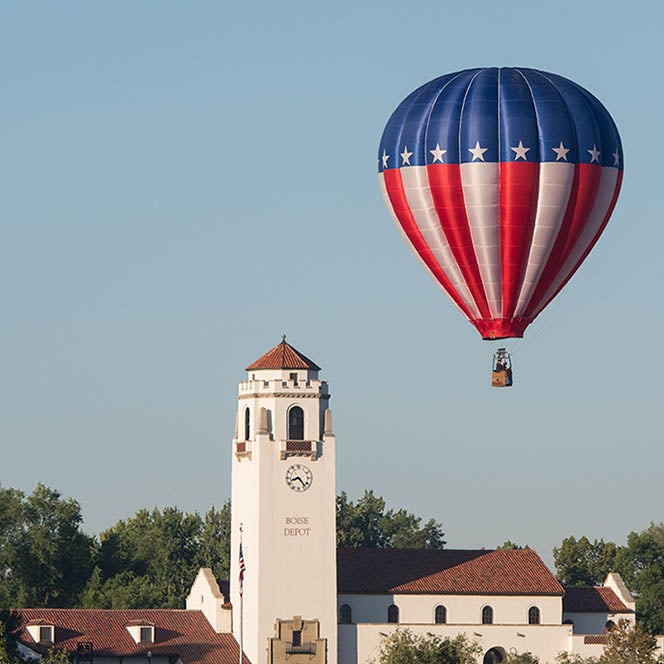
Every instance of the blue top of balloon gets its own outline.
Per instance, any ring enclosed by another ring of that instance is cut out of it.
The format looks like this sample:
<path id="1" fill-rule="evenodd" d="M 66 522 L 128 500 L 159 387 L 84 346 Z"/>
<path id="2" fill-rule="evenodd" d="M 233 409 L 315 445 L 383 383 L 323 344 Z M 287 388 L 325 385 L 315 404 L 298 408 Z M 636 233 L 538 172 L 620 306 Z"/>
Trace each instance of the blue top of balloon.
<path id="1" fill-rule="evenodd" d="M 479 160 L 486 162 L 514 161 L 516 157 L 526 161 L 543 162 L 593 163 L 602 166 L 623 168 L 622 146 L 616 125 L 602 104 L 589 92 L 577 84 L 561 76 L 528 68 L 505 68 L 470 69 L 439 77 L 420 87 L 403 100 L 388 121 L 379 146 L 379 171 L 406 166 L 420 166 L 435 163 L 461 164 Z"/>

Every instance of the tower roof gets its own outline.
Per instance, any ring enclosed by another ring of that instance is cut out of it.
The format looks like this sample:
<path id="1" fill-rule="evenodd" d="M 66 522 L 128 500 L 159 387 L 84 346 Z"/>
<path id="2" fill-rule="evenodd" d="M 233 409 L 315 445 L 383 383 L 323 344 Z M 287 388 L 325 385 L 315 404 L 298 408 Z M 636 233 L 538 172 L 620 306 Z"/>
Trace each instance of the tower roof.
<path id="1" fill-rule="evenodd" d="M 285 335 L 282 335 L 282 341 L 277 345 L 246 368 L 247 371 L 266 369 L 299 369 L 320 370 L 320 367 L 285 341 Z"/>

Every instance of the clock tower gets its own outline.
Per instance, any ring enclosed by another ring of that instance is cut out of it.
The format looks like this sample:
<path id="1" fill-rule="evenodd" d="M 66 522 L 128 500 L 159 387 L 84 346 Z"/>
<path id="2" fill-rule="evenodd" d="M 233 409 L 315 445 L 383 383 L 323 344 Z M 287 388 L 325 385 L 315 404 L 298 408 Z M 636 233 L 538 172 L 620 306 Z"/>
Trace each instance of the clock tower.
<path id="1" fill-rule="evenodd" d="M 253 664 L 276 664 L 287 661 L 337 664 L 336 576 L 335 439 L 333 434 L 328 385 L 319 379 L 320 367 L 287 343 L 284 336 L 278 345 L 247 367 L 247 380 L 239 383 L 238 408 L 232 450 L 231 599 L 233 609 L 233 633 Z"/>

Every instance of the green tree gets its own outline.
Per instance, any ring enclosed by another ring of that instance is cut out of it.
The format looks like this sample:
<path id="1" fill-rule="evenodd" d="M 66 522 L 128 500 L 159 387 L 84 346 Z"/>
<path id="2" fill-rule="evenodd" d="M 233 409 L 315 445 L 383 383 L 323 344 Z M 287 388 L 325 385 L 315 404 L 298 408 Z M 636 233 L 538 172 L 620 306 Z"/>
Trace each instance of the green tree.
<path id="1" fill-rule="evenodd" d="M 621 620 L 615 627 L 608 632 L 603 654 L 599 659 L 599 664 L 658 664 L 659 660 L 656 654 L 657 644 L 656 638 L 638 624 L 634 625 L 625 620 Z"/>
<path id="2" fill-rule="evenodd" d="M 10 610 L 0 610 L 0 664 L 19 664 L 20 661 L 17 655 L 16 644 L 16 640 L 14 636 L 14 632 L 17 628 L 19 624 L 19 616 Z"/>
<path id="3" fill-rule="evenodd" d="M 539 664 L 539 658 L 535 656 L 530 652 L 527 652 L 518 654 L 508 653 L 505 660 L 505 664 Z"/>
<path id="4" fill-rule="evenodd" d="M 0 488 L 0 572 L 3 580 L 0 584 L 0 606 L 68 607 L 77 605 L 92 568 L 94 540 L 80 530 L 82 519 L 79 503 L 72 499 L 65 499 L 58 492 L 39 483 L 29 497 L 17 490 Z"/>
<path id="5" fill-rule="evenodd" d="M 575 537 L 571 536 L 562 541 L 561 547 L 553 548 L 553 554 L 557 577 L 562 584 L 571 586 L 596 585 L 602 584 L 608 573 L 616 570 L 619 548 L 615 543 L 595 540 L 591 542 L 584 536 L 577 541 Z"/>
<path id="6" fill-rule="evenodd" d="M 91 576 L 85 595 L 85 601 L 111 608 L 146 608 L 151 607 L 180 608 L 201 563 L 201 532 L 204 524 L 198 514 L 187 514 L 175 507 L 167 507 L 162 511 L 156 508 L 151 511 L 141 510 L 132 518 L 118 523 L 100 534 L 99 572 Z"/>
<path id="7" fill-rule="evenodd" d="M 592 657 L 585 658 L 580 655 L 576 654 L 571 654 L 567 652 L 562 652 L 557 655 L 555 660 L 557 664 L 598 664 L 598 660 L 596 658 Z"/>
<path id="8" fill-rule="evenodd" d="M 383 637 L 381 642 L 379 654 L 373 664 L 475 664 L 477 656 L 482 652 L 478 644 L 469 640 L 465 635 L 461 634 L 453 638 L 439 636 L 433 634 L 417 635 L 407 628 L 397 630 L 391 634 Z"/>
<path id="9" fill-rule="evenodd" d="M 513 550 L 517 550 L 530 549 L 529 545 L 522 546 L 515 543 L 508 539 L 501 545 L 496 548 L 498 549 Z"/>
<path id="10" fill-rule="evenodd" d="M 49 649 L 45 656 L 42 659 L 42 664 L 71 664 L 72 659 L 67 651 L 59 649 L 53 647 Z"/>
<path id="11" fill-rule="evenodd" d="M 222 506 L 220 510 L 216 510 L 213 505 L 205 515 L 203 522 L 201 534 L 199 566 L 211 568 L 216 579 L 228 579 L 230 574 L 230 549 L 231 527 L 231 513 L 230 502 L 228 499 Z"/>
<path id="12" fill-rule="evenodd" d="M 359 547 L 388 548 L 441 549 L 445 543 L 442 526 L 432 519 L 421 526 L 421 519 L 403 509 L 387 511 L 384 499 L 374 495 L 373 491 L 365 491 L 364 495 L 355 504 L 343 491 L 337 498 L 336 508 L 337 522 L 337 545 L 354 548 Z"/>
<path id="13" fill-rule="evenodd" d="M 618 568 L 629 588 L 637 594 L 636 608 L 638 620 L 650 633 L 664 633 L 664 523 L 652 524 L 642 532 L 632 532 L 628 537 L 627 546 L 622 548 L 618 560 Z"/>

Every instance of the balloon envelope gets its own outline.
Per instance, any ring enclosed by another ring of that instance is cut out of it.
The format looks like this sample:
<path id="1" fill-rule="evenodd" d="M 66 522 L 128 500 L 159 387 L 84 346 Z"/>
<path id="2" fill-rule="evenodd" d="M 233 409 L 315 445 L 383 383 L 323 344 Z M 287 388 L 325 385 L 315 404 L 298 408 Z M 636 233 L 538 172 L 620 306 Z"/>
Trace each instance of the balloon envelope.
<path id="1" fill-rule="evenodd" d="M 397 107 L 386 125 L 379 147 L 379 179 L 385 202 L 408 244 L 437 282 L 485 339 L 522 337 L 525 329 L 569 280 L 599 238 L 616 203 L 622 181 L 623 163 L 622 144 L 615 124 L 603 105 L 584 88 L 558 75 L 525 68 L 486 68 L 466 70 L 442 76 L 418 88 Z"/>

